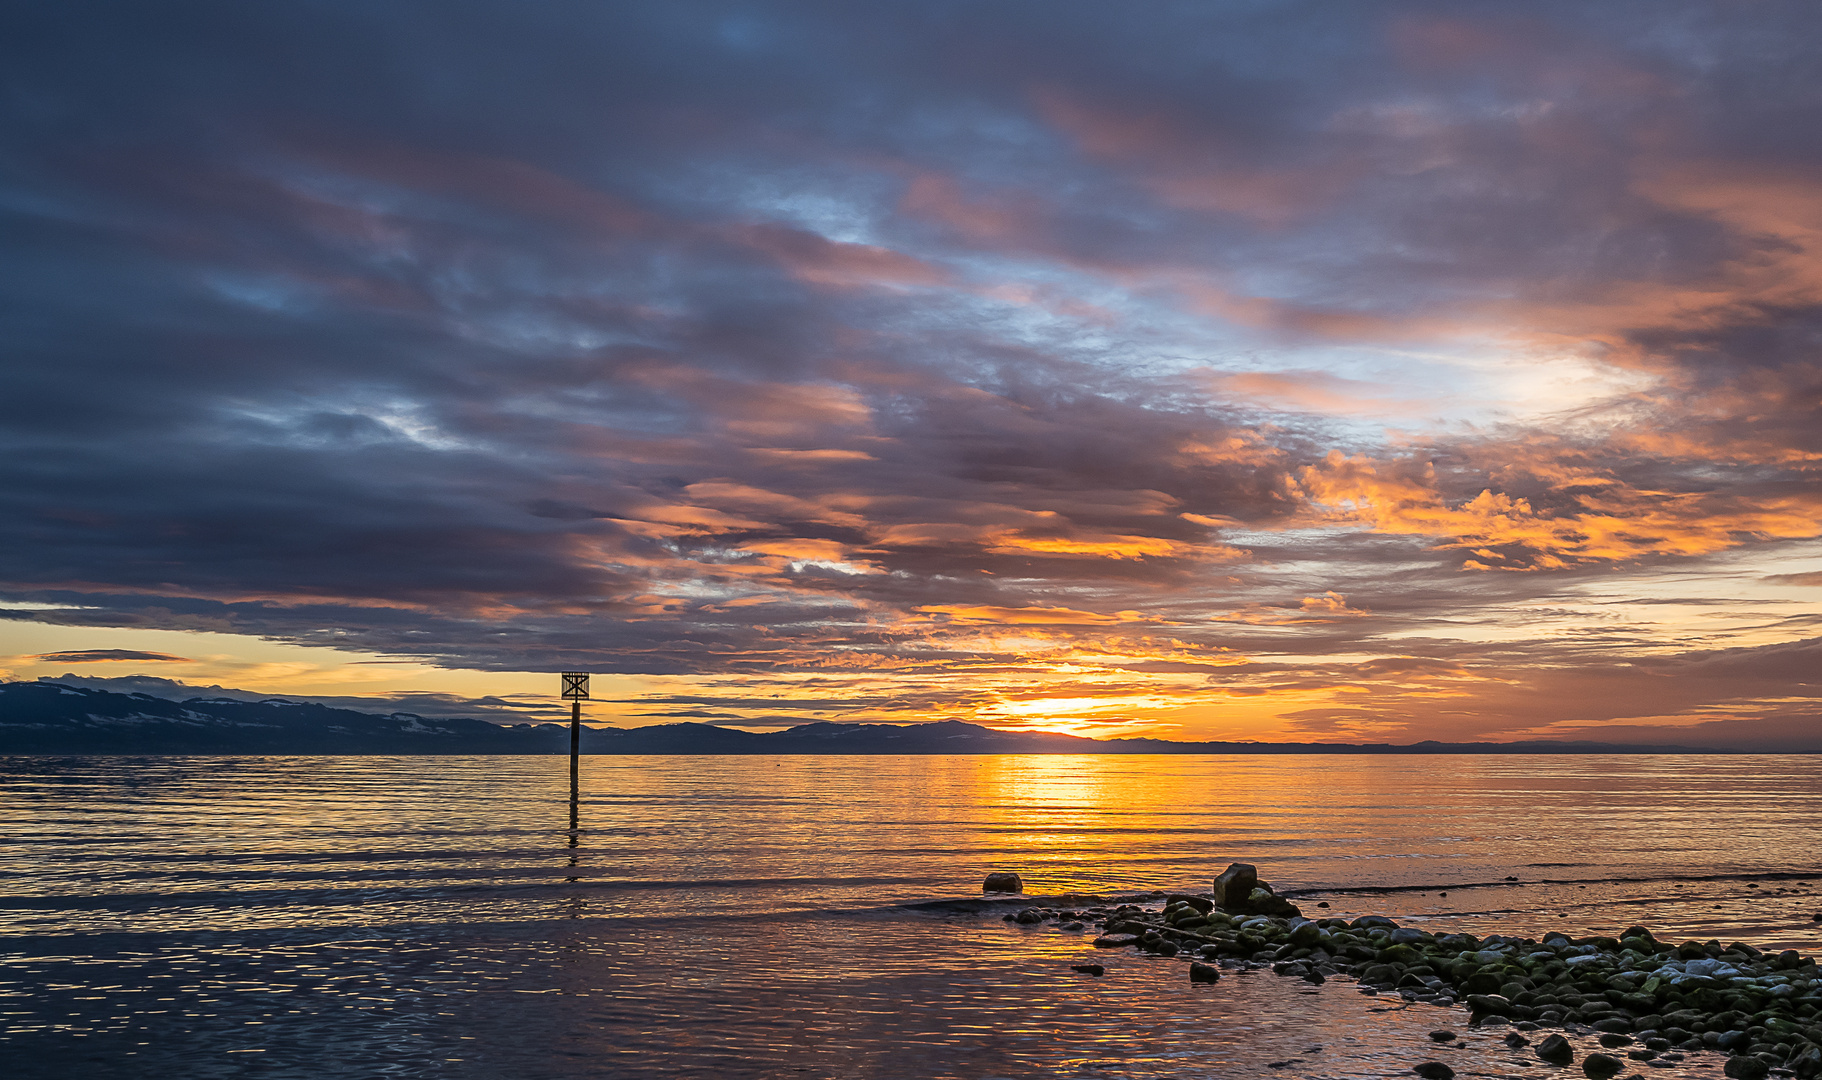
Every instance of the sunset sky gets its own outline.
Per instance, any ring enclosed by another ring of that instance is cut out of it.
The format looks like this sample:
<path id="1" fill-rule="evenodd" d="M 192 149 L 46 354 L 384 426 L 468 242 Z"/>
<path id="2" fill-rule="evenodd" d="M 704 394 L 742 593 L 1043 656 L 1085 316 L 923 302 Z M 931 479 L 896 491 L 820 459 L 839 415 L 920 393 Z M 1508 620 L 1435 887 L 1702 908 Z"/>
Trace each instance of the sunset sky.
<path id="1" fill-rule="evenodd" d="M 764 729 L 815 720 L 967 721 L 1096 735 L 1353 741 L 1579 738 L 1822 748 L 1822 12 L 1813 1 L 776 3 L 63 3 L 12 6 L 0 20 L 0 356 L 0 675 L 134 676 L 498 719 L 545 714 L 562 668 L 596 672 L 591 719 L 623 726 L 697 719 Z"/>

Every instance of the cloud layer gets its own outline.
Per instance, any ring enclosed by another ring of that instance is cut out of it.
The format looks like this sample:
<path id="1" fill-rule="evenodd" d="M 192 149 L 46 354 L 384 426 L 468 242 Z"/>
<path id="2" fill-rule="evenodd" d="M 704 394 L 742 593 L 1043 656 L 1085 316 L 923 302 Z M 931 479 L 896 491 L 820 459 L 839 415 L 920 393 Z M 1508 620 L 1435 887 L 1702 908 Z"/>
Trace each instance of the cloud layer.
<path id="1" fill-rule="evenodd" d="M 1800 3 L 1463 3 L 1081 4 L 565 4 L 50 6 L 6 15 L 0 269 L 8 377 L 0 402 L 0 609 L 43 625 L 215 631 L 504 672 L 579 669 L 657 677 L 623 712 L 768 724 L 780 718 L 961 719 L 1100 732 L 1413 739 L 1725 729 L 1765 744 L 1815 725 L 1822 562 L 1822 162 L 1806 138 L 1822 111 L 1812 51 L 1822 12 Z"/>

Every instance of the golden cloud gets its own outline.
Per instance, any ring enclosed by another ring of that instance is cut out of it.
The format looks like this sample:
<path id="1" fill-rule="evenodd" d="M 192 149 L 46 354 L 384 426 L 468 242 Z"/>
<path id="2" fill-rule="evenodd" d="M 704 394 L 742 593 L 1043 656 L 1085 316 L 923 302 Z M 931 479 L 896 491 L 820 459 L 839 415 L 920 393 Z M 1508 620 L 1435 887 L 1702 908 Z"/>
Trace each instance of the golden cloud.
<path id="1" fill-rule="evenodd" d="M 1466 569 L 1543 570 L 1596 561 L 1619 561 L 1653 555 L 1695 556 L 1724 550 L 1753 539 L 1800 539 L 1822 534 L 1822 497 L 1812 494 L 1757 498 L 1721 492 L 1667 492 L 1642 490 L 1609 478 L 1599 487 L 1577 482 L 1574 492 L 1561 491 L 1565 508 L 1556 512 L 1539 511 L 1529 499 L 1485 489 L 1469 500 L 1452 504 L 1437 488 L 1433 466 L 1382 469 L 1381 464 L 1365 456 L 1348 457 L 1335 450 L 1322 462 L 1299 471 L 1295 482 L 1308 499 L 1334 519 L 1365 522 L 1379 532 L 1444 538 L 1438 547 L 1472 549 L 1481 557 L 1463 562 Z"/>
<path id="2" fill-rule="evenodd" d="M 916 608 L 918 612 L 936 616 L 944 616 L 950 623 L 962 625 L 1109 625 L 1141 621 L 1145 617 L 1138 611 L 1123 611 L 1110 615 L 1062 607 L 1005 607 L 982 605 L 927 605 Z"/>

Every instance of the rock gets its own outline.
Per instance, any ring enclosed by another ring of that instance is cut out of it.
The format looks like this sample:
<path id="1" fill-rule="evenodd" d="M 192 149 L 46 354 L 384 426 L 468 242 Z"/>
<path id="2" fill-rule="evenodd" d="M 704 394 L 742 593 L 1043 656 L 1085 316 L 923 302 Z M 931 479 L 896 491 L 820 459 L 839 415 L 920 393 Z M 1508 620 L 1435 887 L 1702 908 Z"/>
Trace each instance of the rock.
<path id="1" fill-rule="evenodd" d="M 1584 1059 L 1582 1065 L 1585 1075 L 1596 1080 L 1604 1080 L 1617 1074 L 1625 1067 L 1622 1060 L 1607 1054 L 1597 1052 L 1587 1055 Z"/>
<path id="2" fill-rule="evenodd" d="M 1247 909 L 1254 913 L 1288 919 L 1301 916 L 1301 910 L 1295 905 L 1274 893 L 1269 884 L 1263 882 L 1248 895 L 1246 902 Z"/>
<path id="3" fill-rule="evenodd" d="M 1166 957 L 1174 957 L 1180 951 L 1179 947 L 1176 943 L 1169 941 L 1161 941 L 1152 947 L 1157 954 Z"/>
<path id="4" fill-rule="evenodd" d="M 1210 896 L 1218 909 L 1240 911 L 1246 910 L 1245 901 L 1258 886 L 1257 868 L 1252 864 L 1234 863 L 1214 879 Z"/>
<path id="5" fill-rule="evenodd" d="M 1078 964 L 1072 965 L 1072 969 L 1076 972 L 1098 977 L 1104 975 L 1105 971 L 1105 967 L 1100 964 Z"/>
<path id="6" fill-rule="evenodd" d="M 1039 910 L 1034 908 L 1028 908 L 1020 911 L 1016 914 L 1013 921 L 1018 924 L 1029 925 L 1043 922 L 1043 916 Z"/>
<path id="7" fill-rule="evenodd" d="M 1510 1048 L 1517 1049 L 1530 1045 L 1530 1040 L 1517 1032 L 1518 1031 L 1508 1032 L 1504 1040 L 1505 1044 Z"/>
<path id="8" fill-rule="evenodd" d="M 1195 983 L 1213 983 L 1218 982 L 1221 976 L 1218 967 L 1193 961 L 1190 965 L 1190 982 Z"/>
<path id="9" fill-rule="evenodd" d="M 1574 1060 L 1573 1046 L 1560 1034 L 1552 1034 L 1538 1044 L 1535 1053 L 1541 1060 L 1559 1065 L 1568 1064 Z"/>
<path id="10" fill-rule="evenodd" d="M 1141 939 L 1136 935 L 1129 933 L 1114 933 L 1100 936 L 1094 940 L 1093 945 L 1097 948 L 1121 948 L 1137 945 Z"/>
<path id="11" fill-rule="evenodd" d="M 1206 897 L 1190 894 L 1170 894 L 1166 901 L 1167 905 L 1182 903 L 1194 908 L 1199 912 L 1205 915 L 1215 908 L 1215 902 Z"/>
<path id="12" fill-rule="evenodd" d="M 1626 1046 L 1634 1041 L 1630 1035 L 1614 1033 L 1601 1034 L 1599 1041 L 1602 1046 L 1611 1049 Z"/>
<path id="13" fill-rule="evenodd" d="M 1425 1080 L 1451 1080 L 1455 1075 L 1454 1070 L 1445 1063 L 1437 1061 L 1426 1061 L 1413 1067 L 1412 1071 L 1417 1075 Z"/>
<path id="14" fill-rule="evenodd" d="M 1444 1043 L 1454 1041 L 1457 1037 L 1455 1032 L 1448 1030 L 1436 1030 L 1429 1033 L 1429 1038 L 1433 1041 L 1440 1043 Z"/>
<path id="15" fill-rule="evenodd" d="M 1472 1011 L 1500 1015 L 1511 1015 L 1513 1010 L 1510 1000 L 1499 995 L 1471 993 L 1466 997 L 1466 1003 Z"/>
<path id="16" fill-rule="evenodd" d="M 1768 1075 L 1770 1068 L 1768 1064 L 1755 1057 L 1747 1056 L 1735 1056 L 1729 1058 L 1724 1068 L 1724 1075 L 1732 1080 L 1761 1080 Z"/>
<path id="17" fill-rule="evenodd" d="M 996 872 L 988 875 L 985 880 L 983 887 L 983 893 L 1023 893 L 1022 880 L 1018 874 L 1009 872 Z"/>
<path id="18" fill-rule="evenodd" d="M 1812 1044 L 1803 1047 L 1786 1061 L 1786 1067 L 1792 1070 L 1799 1078 L 1810 1078 L 1822 1073 L 1822 1048 Z"/>
<path id="19" fill-rule="evenodd" d="M 1424 944 L 1433 941 L 1433 936 L 1427 932 L 1412 927 L 1406 927 L 1393 930 L 1390 939 L 1391 944 Z"/>
<path id="20" fill-rule="evenodd" d="M 1086 929 L 1085 924 L 1079 921 L 1071 921 L 1060 925 L 1058 929 L 1065 932 L 1079 933 Z"/>
<path id="21" fill-rule="evenodd" d="M 1294 927 L 1290 932 L 1289 939 L 1290 944 L 1302 948 L 1312 948 L 1322 941 L 1322 929 L 1314 922 L 1303 922 Z"/>

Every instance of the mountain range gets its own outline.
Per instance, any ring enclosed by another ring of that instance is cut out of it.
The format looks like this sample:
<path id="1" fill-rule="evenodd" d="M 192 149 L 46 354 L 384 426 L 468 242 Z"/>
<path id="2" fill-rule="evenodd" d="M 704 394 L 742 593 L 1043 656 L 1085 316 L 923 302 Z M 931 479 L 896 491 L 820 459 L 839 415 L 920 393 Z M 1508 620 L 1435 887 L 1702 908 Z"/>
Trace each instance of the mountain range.
<path id="1" fill-rule="evenodd" d="M 379 714 L 281 698 L 253 701 L 221 697 L 194 697 L 183 701 L 41 681 L 0 683 L 0 754 L 263 754 L 267 755 L 366 754 L 558 754 L 568 752 L 567 727 L 551 723 L 500 724 L 467 718 L 429 718 L 406 712 Z M 763 734 L 699 723 L 673 723 L 634 728 L 584 728 L 581 751 L 588 754 L 1284 754 L 1533 753 L 1717 753 L 1711 748 L 1570 742 L 1362 744 L 1332 743 L 1184 742 L 1145 738 L 1095 739 L 1048 732 L 1003 731 L 957 720 L 907 725 L 816 722 Z"/>

